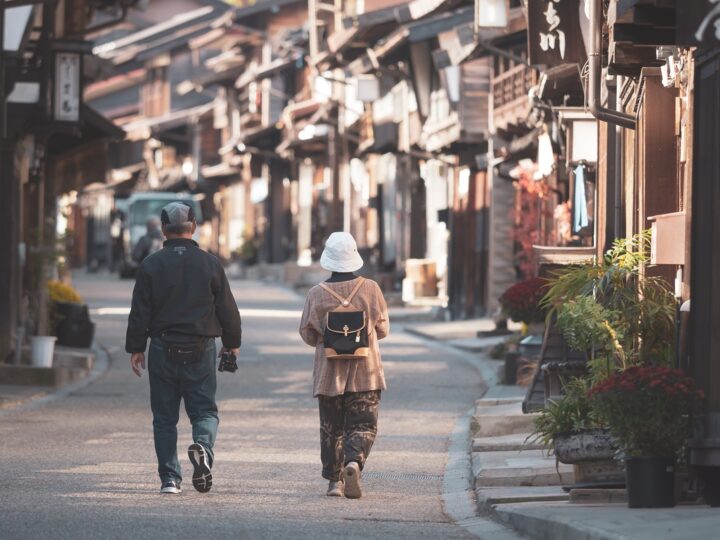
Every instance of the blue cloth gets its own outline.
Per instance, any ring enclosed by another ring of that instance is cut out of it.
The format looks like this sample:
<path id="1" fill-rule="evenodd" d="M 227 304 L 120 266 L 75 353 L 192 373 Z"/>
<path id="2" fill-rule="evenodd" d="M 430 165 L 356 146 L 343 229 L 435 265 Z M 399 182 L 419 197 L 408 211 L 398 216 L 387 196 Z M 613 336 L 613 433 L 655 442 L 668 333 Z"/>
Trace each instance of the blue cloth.
<path id="1" fill-rule="evenodd" d="M 202 359 L 196 362 L 179 363 L 168 360 L 165 344 L 160 338 L 152 338 L 150 343 L 148 365 L 155 448 L 158 460 L 158 472 L 162 481 L 174 480 L 181 481 L 182 476 L 177 454 L 177 427 L 181 399 L 184 400 L 186 412 L 192 425 L 192 433 L 193 441 L 202 445 L 207 451 L 211 465 L 214 457 L 213 449 L 218 425 L 218 411 L 215 399 L 216 387 L 216 348 L 214 339 L 208 339 Z"/>
<path id="2" fill-rule="evenodd" d="M 573 208 L 574 212 L 573 227 L 573 232 L 577 233 L 578 232 L 589 225 L 584 174 L 584 166 L 578 165 L 574 171 L 575 181 Z"/>

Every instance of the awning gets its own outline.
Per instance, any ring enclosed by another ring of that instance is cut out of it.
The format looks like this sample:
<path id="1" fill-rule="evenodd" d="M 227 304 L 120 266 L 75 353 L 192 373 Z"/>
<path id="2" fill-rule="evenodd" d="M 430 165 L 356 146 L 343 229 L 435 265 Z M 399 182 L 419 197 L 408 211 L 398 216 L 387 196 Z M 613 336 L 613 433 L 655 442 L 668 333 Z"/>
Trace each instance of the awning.
<path id="1" fill-rule="evenodd" d="M 576 64 L 565 64 L 547 69 L 541 73 L 538 83 L 538 97 L 545 102 L 560 101 L 564 106 L 576 105 L 580 106 L 584 105 L 584 91 L 580 73 L 580 67 Z M 570 103 L 565 100 L 566 96 L 570 96 Z"/>
<path id="2" fill-rule="evenodd" d="M 468 7 L 449 12 L 443 13 L 420 21 L 404 25 L 393 32 L 379 43 L 372 51 L 361 56 L 352 62 L 346 69 L 346 74 L 350 76 L 371 71 L 374 67 L 375 63 L 374 59 L 381 61 L 407 43 L 414 43 L 434 38 L 440 33 L 449 31 L 462 24 L 472 22 L 474 17 L 474 7 Z M 370 53 L 375 58 L 371 58 Z"/>
<path id="3" fill-rule="evenodd" d="M 228 178 L 232 178 L 237 176 L 241 173 L 238 168 L 226 162 L 221 162 L 221 163 L 209 166 L 203 166 L 201 169 L 201 174 L 203 178 L 213 180 L 220 180 Z"/>
<path id="4" fill-rule="evenodd" d="M 186 124 L 194 118 L 199 118 L 211 112 L 214 107 L 214 103 L 210 102 L 202 105 L 174 112 L 158 117 L 145 118 L 131 122 L 122 126 L 129 139 L 133 140 L 138 139 L 145 139 L 151 137 L 153 133 L 166 131 Z"/>
<path id="5" fill-rule="evenodd" d="M 225 49 L 237 45 L 261 45 L 267 38 L 266 32 L 238 24 L 230 24 L 214 28 L 203 34 L 190 40 L 189 44 L 191 49 L 199 49 L 203 48 L 216 49 Z"/>
<path id="6" fill-rule="evenodd" d="M 294 51 L 289 57 L 283 58 L 278 58 L 270 62 L 265 63 L 252 69 L 246 69 L 237 80 L 235 84 L 236 88 L 241 89 L 245 87 L 254 81 L 269 78 L 282 71 L 296 64 L 297 61 L 303 58 L 302 52 Z"/>
<path id="7" fill-rule="evenodd" d="M 49 137 L 46 144 L 46 151 L 50 160 L 58 191 L 65 192 L 73 190 L 81 190 L 84 186 L 96 182 L 105 182 L 110 168 L 108 160 L 108 140 L 122 140 L 126 133 L 87 105 L 82 105 L 80 113 L 80 129 L 65 133 L 57 133 Z"/>
<path id="8" fill-rule="evenodd" d="M 508 54 L 506 50 L 501 50 L 498 43 L 512 35 L 527 32 L 527 21 L 523 12 L 522 8 L 512 8 L 510 12 L 508 26 L 502 29 L 483 29 L 479 33 L 475 33 L 474 23 L 466 23 L 458 25 L 440 41 L 441 49 L 433 54 L 435 64 L 438 69 L 452 65 L 459 65 L 472 59 L 488 55 L 498 51 L 504 54 Z"/>
<path id="9" fill-rule="evenodd" d="M 212 22 L 223 13 L 224 9 L 210 6 L 207 6 L 174 16 L 168 20 L 115 40 L 99 45 L 93 49 L 93 54 L 117 64 L 133 61 L 141 62 L 153 56 L 176 47 L 178 43 L 186 42 L 207 32 Z"/>
<path id="10" fill-rule="evenodd" d="M 185 95 L 193 91 L 200 92 L 205 88 L 214 85 L 232 81 L 243 75 L 246 71 L 246 66 L 240 65 L 225 70 L 206 73 L 182 82 L 177 85 L 177 91 L 179 95 Z"/>

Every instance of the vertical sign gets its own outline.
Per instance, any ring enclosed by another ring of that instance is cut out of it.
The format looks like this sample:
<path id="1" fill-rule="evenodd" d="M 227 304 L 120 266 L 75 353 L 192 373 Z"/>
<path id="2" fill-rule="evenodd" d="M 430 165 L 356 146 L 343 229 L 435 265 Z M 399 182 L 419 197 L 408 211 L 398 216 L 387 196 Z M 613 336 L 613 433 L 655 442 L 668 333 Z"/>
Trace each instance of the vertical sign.
<path id="1" fill-rule="evenodd" d="M 73 122 L 79 121 L 80 105 L 80 55 L 77 53 L 70 53 L 60 52 L 56 54 L 55 63 L 55 79 L 54 120 L 58 121 Z"/>
<path id="2" fill-rule="evenodd" d="M 528 0 L 528 51 L 530 63 L 552 66 L 568 63 L 584 63 L 586 58 L 585 49 L 580 28 L 579 6 L 579 0 Z"/>
<path id="3" fill-rule="evenodd" d="M 677 23 L 676 34 L 678 45 L 720 45 L 720 0 L 694 0 L 690 3 L 686 0 L 676 0 Z"/>

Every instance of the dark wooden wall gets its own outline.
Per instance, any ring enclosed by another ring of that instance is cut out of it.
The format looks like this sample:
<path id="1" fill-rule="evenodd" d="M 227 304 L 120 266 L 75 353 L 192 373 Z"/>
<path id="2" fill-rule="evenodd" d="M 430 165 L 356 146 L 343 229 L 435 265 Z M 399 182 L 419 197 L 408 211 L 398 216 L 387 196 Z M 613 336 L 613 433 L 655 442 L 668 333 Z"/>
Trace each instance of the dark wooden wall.
<path id="1" fill-rule="evenodd" d="M 691 451 L 691 463 L 695 465 L 709 465 L 720 466 L 720 382 L 720 296 L 720 210 L 720 48 L 716 48 L 714 54 L 699 58 L 695 76 L 695 108 L 694 127 L 691 271 L 691 289 L 690 370 L 696 381 L 705 394 L 704 414 L 702 420 L 703 430 L 696 432 L 696 437 L 711 444 Z"/>

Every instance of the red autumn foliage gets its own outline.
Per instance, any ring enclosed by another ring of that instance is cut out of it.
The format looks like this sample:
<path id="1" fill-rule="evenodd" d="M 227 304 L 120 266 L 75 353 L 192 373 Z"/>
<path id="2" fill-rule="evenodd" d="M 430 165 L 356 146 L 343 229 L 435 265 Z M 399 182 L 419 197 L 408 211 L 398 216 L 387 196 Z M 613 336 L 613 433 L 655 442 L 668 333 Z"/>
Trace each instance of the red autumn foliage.
<path id="1" fill-rule="evenodd" d="M 505 313 L 515 322 L 524 322 L 528 324 L 536 322 L 543 322 L 547 312 L 538 305 L 546 292 L 547 282 L 544 278 L 535 277 L 518 283 L 512 286 L 505 291 L 499 300 Z"/>
<path id="2" fill-rule="evenodd" d="M 703 392 L 695 387 L 694 380 L 681 371 L 655 365 L 631 366 L 593 386 L 589 394 L 593 407 L 608 424 L 612 433 L 629 455 L 673 457 L 681 447 L 688 434 L 688 416 L 697 402 L 703 398 Z"/>

